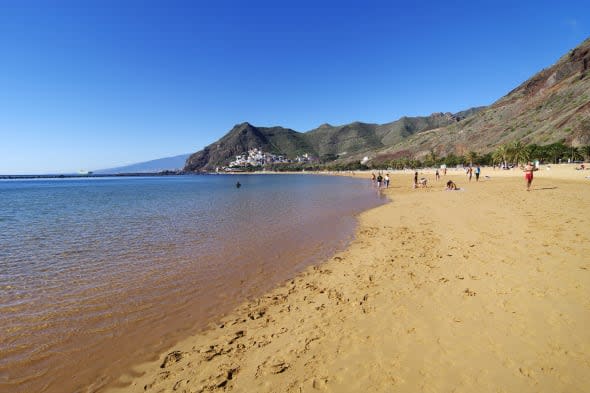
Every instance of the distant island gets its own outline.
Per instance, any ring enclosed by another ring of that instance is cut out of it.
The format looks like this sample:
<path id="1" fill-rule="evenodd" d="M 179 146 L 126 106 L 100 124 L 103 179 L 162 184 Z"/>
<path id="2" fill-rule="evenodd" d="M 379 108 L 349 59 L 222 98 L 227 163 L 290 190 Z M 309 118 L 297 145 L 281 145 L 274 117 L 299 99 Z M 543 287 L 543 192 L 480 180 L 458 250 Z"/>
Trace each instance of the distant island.
<path id="1" fill-rule="evenodd" d="M 186 161 L 190 154 L 182 154 L 174 156 L 156 159 L 113 168 L 93 170 L 94 174 L 110 174 L 133 173 L 156 173 L 166 171 L 173 171 L 182 170 Z"/>

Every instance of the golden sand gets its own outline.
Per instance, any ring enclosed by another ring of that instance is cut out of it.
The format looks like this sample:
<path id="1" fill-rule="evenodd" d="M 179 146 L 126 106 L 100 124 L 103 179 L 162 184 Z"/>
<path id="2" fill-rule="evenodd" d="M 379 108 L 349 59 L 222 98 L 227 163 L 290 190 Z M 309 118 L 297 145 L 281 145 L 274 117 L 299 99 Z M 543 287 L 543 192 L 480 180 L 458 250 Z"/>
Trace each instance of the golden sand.
<path id="1" fill-rule="evenodd" d="M 156 361 L 138 366 L 133 375 L 126 375 L 108 392 L 201 392 L 216 391 L 255 392 L 586 392 L 590 386 L 590 234 L 590 171 L 575 171 L 572 166 L 554 166 L 536 171 L 532 191 L 527 193 L 522 171 L 503 171 L 484 168 L 479 182 L 468 182 L 463 171 L 450 171 L 437 183 L 431 171 L 419 174 L 428 178 L 430 188 L 412 189 L 412 173 L 391 173 L 391 187 L 384 192 L 392 202 L 362 214 L 357 236 L 348 249 L 319 266 L 313 267 L 256 301 L 245 303 L 210 329 L 180 342 Z M 457 182 L 463 191 L 444 191 L 444 183 L 450 178 Z"/>

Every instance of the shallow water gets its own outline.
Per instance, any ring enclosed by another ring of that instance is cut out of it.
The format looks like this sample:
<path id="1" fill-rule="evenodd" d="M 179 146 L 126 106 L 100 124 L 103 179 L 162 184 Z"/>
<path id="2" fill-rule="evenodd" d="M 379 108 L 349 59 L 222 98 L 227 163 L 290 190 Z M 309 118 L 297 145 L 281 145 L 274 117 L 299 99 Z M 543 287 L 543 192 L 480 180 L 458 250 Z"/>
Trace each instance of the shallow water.
<path id="1" fill-rule="evenodd" d="M 354 233 L 355 214 L 384 202 L 367 181 L 341 177 L 298 175 L 209 175 L 195 176 L 132 178 L 101 178 L 7 181 L 0 182 L 0 393 L 95 391 L 136 361 L 149 359 L 185 335 L 228 311 L 246 298 L 259 294 L 293 275 L 311 263 L 320 261 L 346 245 Z M 239 190 L 234 185 L 237 179 L 244 185 Z"/>

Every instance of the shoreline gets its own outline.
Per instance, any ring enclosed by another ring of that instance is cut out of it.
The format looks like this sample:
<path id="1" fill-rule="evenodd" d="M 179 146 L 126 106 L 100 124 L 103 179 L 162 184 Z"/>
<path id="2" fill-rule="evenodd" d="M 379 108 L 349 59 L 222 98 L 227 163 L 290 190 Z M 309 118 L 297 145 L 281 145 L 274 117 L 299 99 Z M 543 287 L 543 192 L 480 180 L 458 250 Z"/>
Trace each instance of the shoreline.
<path id="1" fill-rule="evenodd" d="M 92 185 L 92 181 L 85 181 L 81 187 L 59 186 L 58 192 L 50 188 L 25 187 L 47 206 L 58 206 L 53 215 L 80 228 L 106 228 L 92 233 L 97 248 L 83 257 L 55 258 L 60 275 L 51 287 L 29 285 L 32 300 L 20 308 L 11 307 L 21 288 L 19 270 L 35 254 L 39 260 L 53 261 L 54 250 L 86 249 L 88 235 L 82 229 L 73 242 L 62 243 L 59 236 L 49 237 L 56 248 L 48 247 L 41 250 L 18 248 L 12 263 L 8 260 L 5 299 L 7 315 L 0 321 L 8 334 L 0 352 L 6 354 L 0 363 L 0 391 L 29 392 L 96 391 L 139 362 L 154 359 L 157 354 L 227 313 L 247 299 L 258 298 L 308 266 L 324 259 L 345 248 L 354 235 L 357 213 L 383 202 L 361 180 L 333 177 L 284 176 L 276 179 L 258 177 L 241 180 L 246 186 L 243 192 L 236 192 L 231 178 L 168 179 L 173 182 L 126 180 Z M 145 190 L 153 191 L 140 210 L 129 210 L 117 220 L 103 220 L 112 212 L 134 200 L 137 193 L 144 194 Z M 38 234 L 62 234 L 52 219 L 35 221 Z M 167 204 L 178 207 L 160 212 L 166 219 L 151 220 L 153 209 Z M 11 238 L 27 238 L 29 225 L 15 226 Z M 115 233 L 120 234 L 119 241 L 110 242 L 110 250 L 99 247 L 99 241 Z M 115 204 L 102 207 L 100 195 L 117 195 Z M 27 329 L 22 329 L 19 322 L 33 314 L 39 315 Z M 33 200 L 26 191 L 6 200 Z M 34 298 L 34 288 L 41 288 L 46 296 Z M 20 189 L 20 185 L 14 184 L 2 189 Z M 80 210 L 92 212 L 90 216 L 76 213 Z M 66 192 L 78 197 L 60 198 Z M 77 284 L 87 276 L 88 285 Z M 175 222 L 174 228 L 166 228 L 167 222 Z M 54 345 L 45 351 L 46 343 Z M 91 216 L 92 225 L 85 224 Z M 53 201 L 68 201 L 60 205 Z M 30 331 L 40 331 L 31 337 Z M 130 226 L 129 222 L 144 223 Z M 70 270 L 77 274 L 68 276 Z"/>
<path id="2" fill-rule="evenodd" d="M 520 171 L 493 177 L 487 169 L 481 173 L 492 177 L 477 184 L 468 182 L 463 173 L 446 174 L 464 188 L 465 192 L 444 192 L 442 179 L 435 187 L 411 190 L 411 175 L 393 172 L 391 188 L 384 193 L 393 201 L 360 214 L 356 236 L 347 249 L 323 263 L 310 268 L 260 298 L 244 303 L 208 329 L 182 341 L 150 363 L 141 364 L 105 392 L 166 391 L 343 391 L 446 391 L 457 390 L 510 391 L 553 391 L 563 389 L 582 391 L 590 382 L 590 334 L 583 328 L 590 323 L 586 291 L 590 283 L 590 264 L 582 257 L 590 253 L 587 229 L 589 200 L 583 197 L 587 179 L 549 171 L 536 173 L 532 193 L 526 193 Z M 355 176 L 366 178 L 367 171 Z M 564 197 L 571 203 L 564 207 Z"/>
<path id="3" fill-rule="evenodd" d="M 44 179 L 76 179 L 124 177 L 154 177 L 177 176 L 221 175 L 249 175 L 254 174 L 258 175 L 269 174 L 313 174 L 344 175 L 358 177 L 358 174 L 376 172 L 387 172 L 396 174 L 411 173 L 415 171 L 434 174 L 436 167 L 425 167 L 427 168 L 409 169 L 373 169 L 361 170 L 339 171 L 320 170 L 314 171 L 265 171 L 267 170 L 256 171 L 202 172 L 204 173 L 185 172 L 174 170 L 168 170 L 160 172 L 138 172 L 107 174 L 96 173 L 82 174 L 10 174 L 0 175 L 0 180 L 21 180 Z M 542 168 L 549 169 L 553 167 L 560 168 L 573 169 L 577 168 L 581 164 L 565 163 L 557 164 L 542 164 Z M 513 168 L 509 170 L 493 169 L 488 166 L 481 166 L 485 170 L 491 170 L 495 173 L 499 174 L 504 173 L 509 174 L 515 172 L 519 172 L 520 168 Z M 452 172 L 462 171 L 463 168 L 448 168 Z M 590 171 L 589 163 L 583 162 L 587 166 L 586 170 Z M 581 171 L 583 173 L 590 173 Z"/>

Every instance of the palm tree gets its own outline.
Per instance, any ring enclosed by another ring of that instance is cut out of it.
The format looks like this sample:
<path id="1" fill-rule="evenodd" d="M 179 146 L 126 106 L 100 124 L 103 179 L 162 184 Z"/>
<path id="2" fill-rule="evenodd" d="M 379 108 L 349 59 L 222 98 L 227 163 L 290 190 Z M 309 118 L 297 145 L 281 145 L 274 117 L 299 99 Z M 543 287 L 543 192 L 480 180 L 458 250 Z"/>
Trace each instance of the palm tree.
<path id="1" fill-rule="evenodd" d="M 535 144 L 531 144 L 527 146 L 527 147 L 529 159 L 538 159 L 542 161 L 543 157 L 542 156 L 542 149 L 539 145 Z"/>
<path id="2" fill-rule="evenodd" d="M 492 163 L 493 161 L 491 152 L 489 152 L 479 157 L 478 156 L 478 160 L 479 164 L 484 165 L 488 165 Z"/>
<path id="3" fill-rule="evenodd" d="M 504 144 L 497 147 L 492 156 L 494 163 L 498 162 L 499 163 L 503 164 L 503 166 L 507 166 L 506 165 L 509 150 L 507 145 L 505 144 Z"/>
<path id="4" fill-rule="evenodd" d="M 465 156 L 467 163 L 468 161 L 471 167 L 476 160 L 477 162 L 477 157 L 478 157 L 477 153 L 473 151 L 469 151 Z"/>
<path id="5" fill-rule="evenodd" d="M 548 145 L 543 147 L 545 148 L 547 153 L 551 159 L 553 163 L 558 163 L 558 162 L 563 156 L 567 157 L 568 153 L 568 148 L 563 143 L 559 142 Z"/>
<path id="6" fill-rule="evenodd" d="M 529 157 L 529 152 L 526 145 L 524 144 L 520 141 L 515 141 L 512 145 L 510 149 L 510 155 L 512 158 L 512 160 L 516 162 L 517 166 L 521 163 L 519 162 L 524 162 L 528 161 Z"/>
<path id="7" fill-rule="evenodd" d="M 453 153 L 449 153 L 444 159 L 444 162 L 447 167 L 451 167 L 455 166 L 459 164 L 459 160 L 457 156 Z"/>
<path id="8" fill-rule="evenodd" d="M 571 157 L 571 161 L 573 162 L 576 160 L 583 159 L 583 154 L 580 148 L 572 146 L 570 148 Z"/>
<path id="9" fill-rule="evenodd" d="M 397 169 L 404 169 L 409 167 L 409 160 L 407 157 L 403 157 L 398 159 L 397 160 Z"/>

